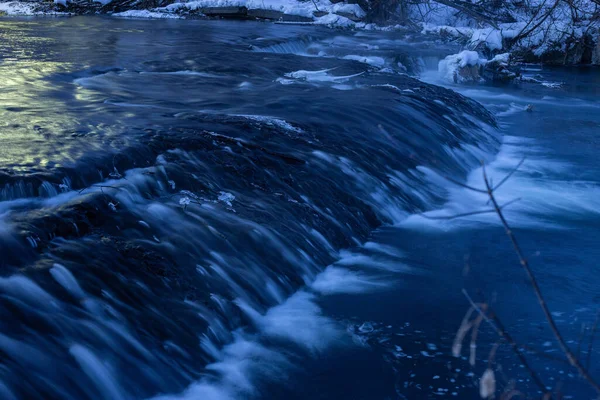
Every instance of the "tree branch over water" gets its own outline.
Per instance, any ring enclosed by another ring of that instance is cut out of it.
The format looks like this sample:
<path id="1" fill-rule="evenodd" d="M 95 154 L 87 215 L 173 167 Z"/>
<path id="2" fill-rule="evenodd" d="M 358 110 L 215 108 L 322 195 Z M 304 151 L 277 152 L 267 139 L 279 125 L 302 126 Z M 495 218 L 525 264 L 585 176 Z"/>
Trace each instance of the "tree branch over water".
<path id="1" fill-rule="evenodd" d="M 553 317 L 534 273 L 527 260 L 515 235 L 504 214 L 503 210 L 509 203 L 500 205 L 494 192 L 515 174 L 524 162 L 524 158 L 495 187 L 487 174 L 485 163 L 481 161 L 483 180 L 486 189 L 481 189 L 459 183 L 451 179 L 448 180 L 473 192 L 488 194 L 489 202 L 492 206 L 491 210 L 478 211 L 446 217 L 441 217 L 437 219 L 452 219 L 464 216 L 492 212 L 496 213 L 508 237 L 521 266 L 525 272 L 531 285 L 540 307 L 556 341 L 569 364 L 576 369 L 581 377 L 600 395 L 600 386 L 594 377 L 592 377 L 589 371 L 591 352 L 593 345 L 594 335 L 598 326 L 600 317 L 599 313 L 593 328 L 589 344 L 587 366 L 572 352 L 561 333 Z M 489 315 L 488 306 L 483 307 L 475 303 L 464 289 L 464 294 L 471 305 L 472 309 L 478 312 L 493 328 L 500 337 L 508 342 L 515 353 L 532 377 L 534 381 L 543 391 L 545 399 L 550 399 L 551 395 L 544 384 L 527 362 L 519 347 L 496 317 L 492 320 Z M 460 334 L 468 320 L 469 313 L 461 325 Z"/>

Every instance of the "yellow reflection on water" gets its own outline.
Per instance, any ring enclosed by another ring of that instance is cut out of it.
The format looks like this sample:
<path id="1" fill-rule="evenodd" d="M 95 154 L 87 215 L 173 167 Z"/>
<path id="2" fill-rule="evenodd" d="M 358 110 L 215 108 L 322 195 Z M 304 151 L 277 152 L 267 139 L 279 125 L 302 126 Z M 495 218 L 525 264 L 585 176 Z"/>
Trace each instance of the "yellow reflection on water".
<path id="1" fill-rule="evenodd" d="M 50 163 L 60 164 L 69 152 L 67 141 L 57 139 L 69 130 L 76 130 L 77 120 L 69 111 L 66 105 L 55 92 L 56 88 L 48 77 L 66 70 L 68 66 L 57 62 L 49 62 L 26 59 L 22 61 L 16 60 L 7 60 L 0 64 L 0 168 L 18 170 L 48 167 Z M 60 155 L 62 159 L 50 160 L 50 155 Z"/>

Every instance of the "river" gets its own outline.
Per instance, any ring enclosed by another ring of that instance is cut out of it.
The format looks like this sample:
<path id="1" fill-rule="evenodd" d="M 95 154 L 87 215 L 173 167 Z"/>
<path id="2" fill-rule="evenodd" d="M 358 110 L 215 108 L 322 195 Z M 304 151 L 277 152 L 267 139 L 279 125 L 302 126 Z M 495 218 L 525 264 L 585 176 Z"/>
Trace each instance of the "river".
<path id="1" fill-rule="evenodd" d="M 499 347 L 493 361 L 488 360 L 498 337 L 486 323 L 480 328 L 475 366 L 468 364 L 468 342 L 459 358 L 452 357 L 452 341 L 469 306 L 463 288 L 477 301 L 488 301 L 518 343 L 527 346 L 527 356 L 545 384 L 574 398 L 593 398 L 593 393 L 564 361 L 496 214 L 478 214 L 450 220 L 437 218 L 487 209 L 487 198 L 449 180 L 482 188 L 482 164 L 497 183 L 524 158 L 522 166 L 496 193 L 501 204 L 520 199 L 504 210 L 537 276 L 548 303 L 571 348 L 587 362 L 589 340 L 600 300 L 597 281 L 600 228 L 600 173 L 596 155 L 600 141 L 600 71 L 591 68 L 555 69 L 527 66 L 525 72 L 546 84 L 458 86 L 441 80 L 436 62 L 460 48 L 400 32 L 341 31 L 312 26 L 231 21 L 147 21 L 97 17 L 0 19 L 0 355 L 0 397 L 7 399 L 334 399 L 374 399 L 479 398 L 479 379 L 489 362 L 496 371 L 499 391 L 512 387 L 535 398 L 540 391 L 506 344 Z M 590 372 L 599 376 L 598 349 L 590 353 Z"/>

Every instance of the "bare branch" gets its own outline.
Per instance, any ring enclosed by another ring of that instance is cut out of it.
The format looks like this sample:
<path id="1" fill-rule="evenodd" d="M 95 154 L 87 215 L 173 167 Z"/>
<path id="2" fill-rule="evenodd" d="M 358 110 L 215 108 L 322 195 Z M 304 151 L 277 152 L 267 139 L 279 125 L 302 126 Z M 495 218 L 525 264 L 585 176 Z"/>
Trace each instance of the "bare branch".
<path id="1" fill-rule="evenodd" d="M 487 191 L 483 189 L 474 188 L 474 187 L 464 184 L 447 176 L 444 176 L 444 178 L 454 184 L 470 190 L 475 192 L 487 194 Z"/>
<path id="2" fill-rule="evenodd" d="M 450 220 L 468 216 L 484 214 L 490 213 L 494 213 L 497 211 L 494 209 L 487 209 L 483 210 L 458 214 L 449 216 L 437 216 L 439 217 L 432 216 L 428 216 L 424 214 L 421 214 L 422 217 L 427 219 L 434 220 Z M 500 207 L 502 209 L 516 202 L 521 200 L 521 198 L 516 198 L 506 203 Z"/>
<path id="3" fill-rule="evenodd" d="M 592 329 L 589 342 L 587 358 L 587 366 L 588 370 L 590 368 L 592 353 L 594 340 L 595 338 L 595 334 L 599 325 L 600 321 L 600 309 L 597 313 L 596 319 L 592 328 Z"/>
<path id="4" fill-rule="evenodd" d="M 495 198 L 493 189 L 489 182 L 484 163 L 482 162 L 483 175 L 488 194 L 493 206 L 503 225 L 506 233 L 509 238 L 518 257 L 521 265 L 525 271 L 532 286 L 541 308 L 550 327 L 552 332 L 556 339 L 562 351 L 571 365 L 576 368 L 580 375 L 600 394 L 600 386 L 593 378 L 587 370 L 573 354 L 566 343 L 560 332 L 543 296 L 537 280 L 524 255 L 508 223 L 505 218 L 503 213 Z"/>

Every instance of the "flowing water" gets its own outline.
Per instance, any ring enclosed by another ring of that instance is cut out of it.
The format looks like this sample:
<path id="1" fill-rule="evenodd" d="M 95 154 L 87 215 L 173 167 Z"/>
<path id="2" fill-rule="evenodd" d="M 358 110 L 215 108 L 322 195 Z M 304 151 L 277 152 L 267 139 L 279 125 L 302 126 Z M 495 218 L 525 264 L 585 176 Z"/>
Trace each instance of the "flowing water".
<path id="1" fill-rule="evenodd" d="M 475 366 L 451 355 L 452 340 L 469 305 L 461 291 L 464 287 L 476 300 L 488 300 L 518 342 L 524 345 L 546 385 L 576 398 L 593 398 L 586 386 L 562 360 L 504 232 L 494 214 L 477 214 L 454 220 L 434 219 L 487 208 L 487 199 L 443 178 L 482 186 L 481 160 L 496 183 L 525 157 L 522 167 L 496 193 L 502 204 L 521 197 L 505 211 L 530 259 L 557 320 L 572 348 L 588 361 L 588 341 L 599 301 L 596 264 L 600 223 L 600 178 L 596 157 L 600 136 L 600 73 L 596 70 L 528 70 L 550 85 L 448 87 L 434 70 L 438 60 L 458 48 L 392 32 L 349 32 L 306 26 L 224 21 L 145 21 L 84 17 L 78 18 L 0 19 L 0 336 L 0 397 L 8 399 L 133 399 L 336 398 L 373 399 L 478 398 L 478 381 L 489 362 L 496 369 L 499 388 L 512 386 L 534 397 L 540 391 L 507 347 L 501 345 L 493 361 L 487 360 L 497 338 L 489 327 L 481 327 Z M 591 350 L 590 370 L 600 375 L 597 351 Z"/>

